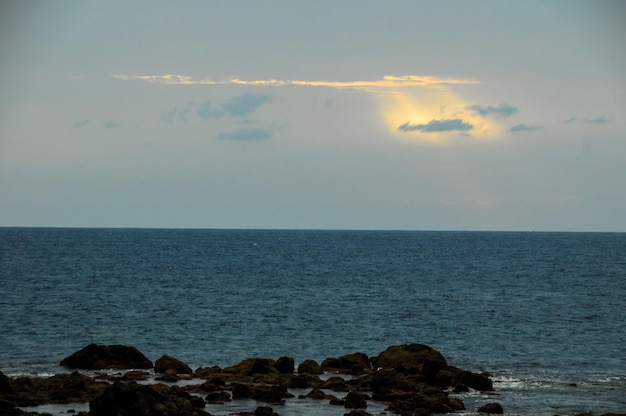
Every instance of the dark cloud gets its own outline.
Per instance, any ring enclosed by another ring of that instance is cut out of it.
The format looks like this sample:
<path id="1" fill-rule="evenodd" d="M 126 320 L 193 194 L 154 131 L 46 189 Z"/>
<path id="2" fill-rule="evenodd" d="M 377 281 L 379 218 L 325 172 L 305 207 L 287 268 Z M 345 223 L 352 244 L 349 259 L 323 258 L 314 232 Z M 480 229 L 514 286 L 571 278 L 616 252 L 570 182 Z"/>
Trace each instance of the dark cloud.
<path id="1" fill-rule="evenodd" d="M 107 129 L 112 129 L 119 128 L 120 126 L 120 124 L 114 121 L 108 121 L 104 124 L 104 128 Z"/>
<path id="2" fill-rule="evenodd" d="M 233 98 L 225 102 L 221 110 L 223 113 L 235 117 L 246 117 L 250 115 L 262 105 L 269 101 L 270 97 L 266 94 L 256 94 L 246 93 L 239 97 Z"/>
<path id="3" fill-rule="evenodd" d="M 185 121 L 193 114 L 197 114 L 201 119 L 220 118 L 225 116 L 238 117 L 247 117 L 254 113 L 258 108 L 270 100 L 269 94 L 255 94 L 247 93 L 240 96 L 229 99 L 220 106 L 214 106 L 210 100 L 205 101 L 201 103 L 189 103 L 182 108 L 174 107 L 163 114 L 159 119 L 163 122 L 170 123 L 177 119 Z"/>
<path id="4" fill-rule="evenodd" d="M 227 133 L 220 133 L 218 138 L 224 140 L 247 141 L 252 141 L 267 140 L 272 137 L 272 130 L 263 129 L 259 128 L 243 128 Z"/>
<path id="5" fill-rule="evenodd" d="M 576 116 L 563 121 L 564 124 L 571 124 L 576 122 L 580 122 L 586 124 L 594 124 L 598 125 L 610 123 L 614 121 L 614 117 L 608 117 L 603 115 L 598 117 L 587 117 L 579 120 Z"/>
<path id="6" fill-rule="evenodd" d="M 199 104 L 196 109 L 197 113 L 202 119 L 222 117 L 226 114 L 222 109 L 213 107 L 210 101 L 207 100 L 203 103 Z"/>
<path id="7" fill-rule="evenodd" d="M 462 131 L 465 132 L 473 129 L 473 125 L 465 122 L 461 119 L 443 119 L 441 120 L 432 120 L 425 124 L 411 124 L 407 122 L 399 126 L 397 130 L 406 132 L 417 131 L 425 133 L 440 132 Z"/>
<path id="8" fill-rule="evenodd" d="M 74 123 L 74 128 L 82 128 L 88 125 L 88 120 L 79 120 Z"/>
<path id="9" fill-rule="evenodd" d="M 609 123 L 613 121 L 613 117 L 599 116 L 601 117 L 589 118 L 585 118 L 583 119 L 583 123 L 588 124 L 604 124 Z"/>
<path id="10" fill-rule="evenodd" d="M 496 106 L 484 106 L 476 105 L 468 106 L 467 109 L 471 111 L 484 117 L 487 116 L 494 116 L 498 118 L 510 117 L 520 112 L 517 107 L 503 103 Z"/>
<path id="11" fill-rule="evenodd" d="M 510 132 L 514 132 L 512 133 L 519 132 L 526 132 L 539 130 L 543 127 L 539 126 L 536 126 L 523 124 L 519 124 L 512 127 L 507 131 Z"/>

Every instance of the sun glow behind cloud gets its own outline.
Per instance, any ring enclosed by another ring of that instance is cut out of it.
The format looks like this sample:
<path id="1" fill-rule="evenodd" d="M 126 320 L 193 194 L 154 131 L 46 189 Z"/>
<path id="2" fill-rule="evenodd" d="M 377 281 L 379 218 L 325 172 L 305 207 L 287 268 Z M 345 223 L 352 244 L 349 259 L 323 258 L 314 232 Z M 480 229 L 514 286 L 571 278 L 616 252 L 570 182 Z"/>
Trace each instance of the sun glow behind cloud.
<path id="1" fill-rule="evenodd" d="M 407 138 L 424 140 L 435 143 L 442 142 L 449 138 L 461 135 L 482 138 L 495 138 L 502 131 L 493 120 L 483 117 L 469 109 L 469 104 L 450 89 L 430 89 L 416 91 L 391 91 L 381 95 L 381 107 L 383 117 L 389 129 L 397 134 Z"/>
<path id="2" fill-rule="evenodd" d="M 112 75 L 116 79 L 126 81 L 141 81 L 168 85 L 197 86 L 225 85 L 273 87 L 298 86 L 305 87 L 323 87 L 337 89 L 352 89 L 370 93 L 379 100 L 382 116 L 391 133 L 406 138 L 424 140 L 430 142 L 441 142 L 453 137 L 463 136 L 467 137 L 494 138 L 502 131 L 493 119 L 485 116 L 492 107 L 486 109 L 470 105 L 451 89 L 457 85 L 478 84 L 477 81 L 462 79 L 412 75 L 396 76 L 388 75 L 376 80 L 332 81 L 262 79 L 250 80 L 235 78 L 219 81 L 207 79 L 194 79 L 190 76 L 173 74 L 162 75 Z M 495 110 L 504 111 L 499 107 L 493 107 Z M 502 109 L 512 111 L 508 106 Z"/>

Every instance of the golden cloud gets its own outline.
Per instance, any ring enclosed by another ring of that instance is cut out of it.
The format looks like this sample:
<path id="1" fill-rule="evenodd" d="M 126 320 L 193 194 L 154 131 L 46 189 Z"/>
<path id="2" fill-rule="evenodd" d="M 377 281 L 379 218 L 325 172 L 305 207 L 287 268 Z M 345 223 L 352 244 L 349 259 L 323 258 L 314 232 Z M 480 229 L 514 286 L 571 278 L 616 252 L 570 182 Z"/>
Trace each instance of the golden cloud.
<path id="1" fill-rule="evenodd" d="M 275 79 L 247 80 L 236 78 L 220 81 L 205 79 L 194 79 L 190 76 L 174 74 L 165 74 L 163 75 L 112 75 L 113 78 L 126 81 L 136 80 L 167 85 L 228 85 L 271 86 L 275 87 L 286 86 L 297 86 L 326 87 L 340 89 L 353 89 L 364 90 L 373 92 L 380 89 L 392 89 L 408 87 L 440 87 L 450 85 L 477 84 L 478 82 L 471 80 L 412 75 L 397 76 L 387 75 L 377 80 L 333 81 L 323 80 L 319 81 L 303 80 L 281 80 Z"/>

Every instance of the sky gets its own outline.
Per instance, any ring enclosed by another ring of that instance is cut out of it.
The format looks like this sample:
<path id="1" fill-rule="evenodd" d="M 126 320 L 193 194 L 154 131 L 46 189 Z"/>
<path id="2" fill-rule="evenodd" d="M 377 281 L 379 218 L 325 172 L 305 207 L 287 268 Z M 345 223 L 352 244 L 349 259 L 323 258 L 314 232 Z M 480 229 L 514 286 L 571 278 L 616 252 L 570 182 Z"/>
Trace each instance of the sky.
<path id="1" fill-rule="evenodd" d="M 143 1 L 1 1 L 0 6 L 0 226 L 318 229 L 553 231 L 626 231 L 626 2 L 617 1 L 367 1 Z"/>

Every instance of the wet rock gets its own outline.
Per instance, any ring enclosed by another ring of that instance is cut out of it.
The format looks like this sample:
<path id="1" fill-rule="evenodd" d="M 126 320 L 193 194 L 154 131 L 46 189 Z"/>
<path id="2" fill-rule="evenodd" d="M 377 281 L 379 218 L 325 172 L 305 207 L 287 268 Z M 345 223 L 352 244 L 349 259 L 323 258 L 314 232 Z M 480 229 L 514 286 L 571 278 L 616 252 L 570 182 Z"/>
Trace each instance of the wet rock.
<path id="1" fill-rule="evenodd" d="M 288 387 L 291 388 L 303 388 L 314 387 L 318 386 L 322 384 L 322 382 L 316 375 L 308 374 L 300 374 L 296 375 L 294 374 L 289 378 Z"/>
<path id="2" fill-rule="evenodd" d="M 237 383 L 233 383 L 231 386 L 232 397 L 234 400 L 241 399 L 251 398 L 252 396 L 252 392 L 249 386 L 245 384 Z"/>
<path id="3" fill-rule="evenodd" d="M 229 393 L 224 391 L 218 391 L 210 393 L 205 397 L 205 401 L 209 403 L 216 404 L 223 404 L 223 403 L 231 400 L 231 397 Z"/>
<path id="4" fill-rule="evenodd" d="M 0 393 L 13 393 L 13 390 L 9 382 L 9 378 L 0 371 Z"/>
<path id="5" fill-rule="evenodd" d="M 255 400 L 264 402 L 269 403 L 281 403 L 285 401 L 283 400 L 294 396 L 290 393 L 289 394 L 287 387 L 283 385 L 274 385 L 268 386 L 260 385 L 251 387 L 252 398 Z"/>
<path id="6" fill-rule="evenodd" d="M 295 362 L 293 358 L 289 357 L 281 357 L 276 360 L 276 361 L 274 365 L 274 368 L 279 372 L 283 374 L 290 374 L 294 373 L 295 366 Z"/>
<path id="7" fill-rule="evenodd" d="M 164 355 L 156 360 L 154 364 L 154 371 L 158 373 L 164 373 L 170 370 L 174 370 L 176 374 L 192 374 L 193 372 L 191 368 L 184 362 L 176 358 L 172 357 L 168 355 Z"/>
<path id="8" fill-rule="evenodd" d="M 74 372 L 70 374 L 60 374 L 50 377 L 41 378 L 37 377 L 20 377 L 10 381 L 13 392 L 7 399 L 19 406 L 33 406 L 50 403 L 62 403 L 87 402 L 101 393 L 108 385 L 107 383 L 95 381 L 93 378 Z"/>
<path id="9" fill-rule="evenodd" d="M 466 408 L 462 400 L 457 398 L 451 398 L 449 399 L 450 405 L 454 411 L 461 411 L 466 410 Z"/>
<path id="10" fill-rule="evenodd" d="M 318 388 L 315 388 L 305 395 L 302 395 L 298 397 L 302 399 L 306 398 L 310 399 L 319 400 L 330 399 L 327 394 L 322 391 L 322 390 Z"/>
<path id="11" fill-rule="evenodd" d="M 335 358 L 328 358 L 323 361 L 320 368 L 324 371 L 335 372 L 339 372 L 349 374 L 361 374 L 365 371 L 371 369 L 371 364 L 369 358 L 366 354 L 359 352 L 354 353 Z"/>
<path id="12" fill-rule="evenodd" d="M 428 346 L 420 344 L 404 344 L 406 345 L 393 346 L 389 347 L 372 360 L 374 369 L 394 369 L 398 368 L 402 371 L 407 373 L 418 372 L 428 377 L 434 377 L 441 370 L 447 368 L 447 362 L 441 353 L 434 349 Z"/>
<path id="13" fill-rule="evenodd" d="M 176 388 L 157 390 L 156 386 L 128 385 L 120 382 L 116 382 L 105 391 L 101 395 L 90 402 L 90 416 L 108 416 L 112 415 L 121 416 L 207 416 L 210 415 L 196 406 L 205 405 L 203 401 L 194 400 L 188 393 Z"/>
<path id="14" fill-rule="evenodd" d="M 255 409 L 254 416 L 279 416 L 278 414 L 273 411 L 273 408 L 265 406 L 260 406 Z"/>
<path id="15" fill-rule="evenodd" d="M 275 361 L 270 359 L 260 358 L 248 358 L 235 365 L 227 367 L 222 370 L 225 373 L 231 374 L 236 377 L 244 377 L 254 375 L 262 375 L 274 373 L 278 375 L 278 371 L 274 367 Z"/>
<path id="16" fill-rule="evenodd" d="M 348 385 L 344 379 L 340 377 L 331 377 L 323 383 L 323 388 L 335 391 L 349 391 L 350 389 Z"/>
<path id="17" fill-rule="evenodd" d="M 453 369 L 456 373 L 453 377 L 450 384 L 454 386 L 460 385 L 468 387 L 478 391 L 493 391 L 493 384 L 491 380 L 488 375 L 475 373 L 468 371 L 458 369 L 454 367 L 450 366 L 449 369 Z"/>
<path id="18" fill-rule="evenodd" d="M 347 408 L 358 409 L 362 409 L 367 408 L 367 402 L 368 396 L 362 393 L 354 391 L 350 391 L 344 399 L 344 406 Z"/>
<path id="19" fill-rule="evenodd" d="M 356 410 L 352 410 L 348 413 L 345 413 L 344 416 L 372 416 L 371 414 L 364 410 L 360 409 L 354 409 Z"/>
<path id="20" fill-rule="evenodd" d="M 495 402 L 493 403 L 489 403 L 479 407 L 477 411 L 480 413 L 495 414 L 503 414 L 504 412 L 502 407 L 500 403 Z"/>
<path id="21" fill-rule="evenodd" d="M 301 374 L 305 373 L 312 374 L 322 374 L 323 372 L 322 368 L 321 367 L 316 361 L 309 359 L 307 359 L 298 365 L 297 370 L 297 372 Z"/>
<path id="22" fill-rule="evenodd" d="M 91 344 L 63 359 L 60 363 L 60 365 L 67 368 L 78 369 L 99 370 L 104 369 L 148 369 L 153 367 L 152 362 L 136 348 L 131 346 L 117 345 L 101 345 Z"/>

